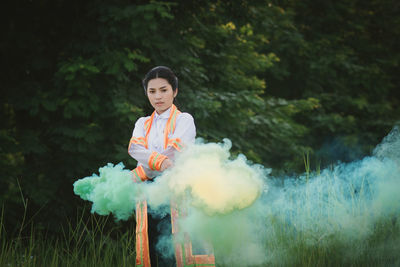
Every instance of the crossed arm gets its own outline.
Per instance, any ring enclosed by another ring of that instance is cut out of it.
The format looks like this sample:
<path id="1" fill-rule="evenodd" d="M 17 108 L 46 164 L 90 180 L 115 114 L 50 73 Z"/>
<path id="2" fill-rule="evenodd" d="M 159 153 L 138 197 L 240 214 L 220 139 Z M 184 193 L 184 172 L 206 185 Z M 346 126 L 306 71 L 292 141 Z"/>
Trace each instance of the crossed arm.
<path id="1" fill-rule="evenodd" d="M 129 142 L 128 152 L 132 157 L 138 161 L 138 165 L 142 167 L 146 176 L 151 179 L 158 175 L 164 170 L 173 166 L 174 155 L 176 151 L 180 151 L 184 144 L 189 144 L 194 143 L 196 132 L 194 121 L 192 116 L 187 113 L 183 113 L 177 118 L 175 132 L 169 137 L 169 141 L 166 148 L 161 151 L 161 153 L 146 148 L 145 143 L 145 135 L 144 126 L 145 118 L 142 118 L 137 121 L 135 125 L 130 143 Z"/>

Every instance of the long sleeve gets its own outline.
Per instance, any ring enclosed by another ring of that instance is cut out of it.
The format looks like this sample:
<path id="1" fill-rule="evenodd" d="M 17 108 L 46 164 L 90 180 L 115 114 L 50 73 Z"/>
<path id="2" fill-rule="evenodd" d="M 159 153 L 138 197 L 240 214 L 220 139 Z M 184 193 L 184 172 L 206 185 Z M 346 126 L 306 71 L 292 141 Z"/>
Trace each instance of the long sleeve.
<path id="1" fill-rule="evenodd" d="M 145 118 L 140 118 L 135 124 L 135 126 L 133 132 L 132 137 L 129 144 L 128 151 L 129 155 L 135 159 L 141 164 L 146 166 L 149 158 L 152 153 L 152 151 L 146 148 L 145 145 L 145 135 L 144 126 Z"/>
<path id="2" fill-rule="evenodd" d="M 188 113 L 182 113 L 177 119 L 176 124 L 176 128 L 173 134 L 169 138 L 169 142 L 166 149 L 162 153 L 172 160 L 174 159 L 174 153 L 181 150 L 185 145 L 189 145 L 195 142 L 196 133 L 196 129 L 193 117 Z"/>
<path id="3" fill-rule="evenodd" d="M 187 113 L 181 113 L 176 117 L 175 126 L 173 133 L 164 138 L 164 131 L 170 131 L 169 124 L 167 128 L 166 123 L 169 118 L 163 117 L 159 117 L 155 116 L 153 123 L 150 123 L 150 131 L 147 141 L 146 136 L 145 124 L 149 117 L 145 117 L 141 118 L 135 123 L 135 127 L 128 148 L 128 154 L 138 161 L 138 165 L 141 169 L 141 174 L 145 173 L 147 177 L 152 178 L 160 174 L 161 165 L 164 160 L 168 158 L 174 160 L 175 151 L 179 151 L 186 145 L 194 143 L 196 131 L 193 117 Z"/>
<path id="4" fill-rule="evenodd" d="M 171 139 L 178 138 L 180 138 L 183 143 L 187 145 L 192 144 L 195 142 L 196 132 L 196 130 L 193 117 L 188 113 L 182 113 L 177 119 L 175 132 L 172 134 Z"/>
<path id="5" fill-rule="evenodd" d="M 162 161 L 168 157 L 162 154 L 151 150 L 145 147 L 145 138 L 144 123 L 147 118 L 141 118 L 135 123 L 135 127 L 128 147 L 128 154 L 138 161 L 138 166 L 142 166 L 143 170 L 147 177 L 152 178 L 159 174 L 158 170 L 161 168 Z"/>

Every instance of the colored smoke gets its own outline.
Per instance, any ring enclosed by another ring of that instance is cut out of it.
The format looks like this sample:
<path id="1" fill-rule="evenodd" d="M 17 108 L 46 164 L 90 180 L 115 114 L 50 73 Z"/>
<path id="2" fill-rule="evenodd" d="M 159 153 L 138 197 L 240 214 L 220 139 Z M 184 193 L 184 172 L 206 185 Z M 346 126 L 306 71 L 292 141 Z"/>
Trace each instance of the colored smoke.
<path id="1" fill-rule="evenodd" d="M 278 263 L 288 267 L 302 255 L 297 255 L 296 249 L 302 251 L 301 247 L 306 247 L 316 253 L 338 254 L 351 265 L 356 258 L 368 257 L 378 262 L 371 265 L 380 265 L 386 261 L 386 266 L 397 266 L 400 262 L 400 153 L 400 130 L 396 127 L 375 149 L 373 155 L 352 163 L 340 164 L 324 170 L 319 174 L 313 174 L 310 178 L 306 175 L 281 181 L 269 179 L 270 191 L 261 198 L 265 205 L 268 220 L 265 225 L 266 233 L 266 250 L 269 255 L 268 262 Z"/>
<path id="2" fill-rule="evenodd" d="M 265 179 L 268 173 L 262 166 L 249 164 L 244 156 L 240 155 L 235 159 L 230 159 L 231 142 L 226 138 L 222 144 L 209 143 L 205 144 L 197 144 L 179 154 L 176 160 L 175 167 L 168 171 L 158 178 L 145 189 L 145 194 L 148 198 L 148 203 L 152 210 L 160 210 L 164 206 L 168 205 L 171 199 L 179 204 L 182 209 L 187 211 L 187 216 L 179 220 L 179 227 L 191 237 L 194 250 L 198 250 L 200 254 L 205 254 L 207 250 L 207 243 L 213 245 L 218 263 L 222 262 L 230 265 L 241 262 L 245 259 L 247 264 L 259 264 L 265 260 L 265 254 L 263 240 L 259 238 L 263 228 L 262 215 L 258 212 L 262 210 L 257 202 L 263 192 L 267 190 Z"/>
<path id="3" fill-rule="evenodd" d="M 206 144 L 200 144 L 193 146 L 179 155 L 174 168 L 166 172 L 146 188 L 146 195 L 148 195 L 148 202 L 150 206 L 157 207 L 163 204 L 168 204 L 171 198 L 180 202 L 187 202 L 192 207 L 197 208 L 209 216 L 230 213 L 236 210 L 240 210 L 249 206 L 260 196 L 263 185 L 263 172 L 261 167 L 250 166 L 243 155 L 233 160 L 229 160 L 230 154 L 231 142 L 225 138 L 225 143 L 221 144 L 210 143 Z"/>
<path id="4" fill-rule="evenodd" d="M 129 170 L 124 170 L 122 164 L 114 166 L 110 164 L 100 169 L 100 174 L 77 181 L 74 185 L 75 193 L 85 199 L 93 202 L 92 211 L 103 215 L 113 213 L 118 220 L 126 220 L 134 211 L 135 201 L 146 196 L 151 212 L 162 216 L 169 211 L 169 202 L 173 201 L 186 211 L 187 216 L 179 221 L 180 229 L 189 234 L 193 242 L 194 250 L 201 254 L 209 248 L 207 244 L 213 244 L 217 263 L 229 266 L 245 266 L 270 264 L 288 266 L 298 262 L 302 249 L 317 249 L 318 254 L 325 249 L 328 254 L 334 247 L 345 258 L 383 253 L 384 257 L 391 257 L 391 264 L 399 264 L 400 244 L 400 131 L 396 127 L 374 150 L 373 155 L 352 163 L 340 164 L 317 173 L 305 174 L 299 177 L 283 178 L 269 176 L 269 170 L 259 165 L 250 164 L 242 154 L 232 160 L 229 150 L 231 146 L 230 141 L 226 140 L 221 144 L 209 143 L 203 144 L 199 143 L 186 149 L 177 156 L 174 168 L 166 171 L 152 183 L 134 184 L 131 180 Z M 167 248 L 168 236 L 160 237 L 159 247 Z"/>
<path id="5" fill-rule="evenodd" d="M 95 212 L 101 215 L 108 215 L 111 213 L 115 216 L 116 220 L 127 220 L 134 212 L 136 199 L 139 194 L 137 190 L 140 189 L 131 180 L 132 175 L 130 171 L 125 169 L 122 163 L 115 166 L 109 162 L 106 166 L 99 168 L 99 176 L 95 174 L 91 176 L 79 180 L 74 183 L 74 193 L 80 196 L 82 199 L 91 201 L 93 203 L 91 213 Z"/>

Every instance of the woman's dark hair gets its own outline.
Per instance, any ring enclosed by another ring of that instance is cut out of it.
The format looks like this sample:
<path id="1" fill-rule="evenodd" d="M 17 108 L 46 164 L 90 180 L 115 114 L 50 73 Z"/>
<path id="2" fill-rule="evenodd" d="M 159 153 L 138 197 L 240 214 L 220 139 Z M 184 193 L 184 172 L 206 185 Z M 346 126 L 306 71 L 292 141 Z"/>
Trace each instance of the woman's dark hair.
<path id="1" fill-rule="evenodd" d="M 163 66 L 157 66 L 149 71 L 146 75 L 142 82 L 143 88 L 144 88 L 145 94 L 147 94 L 147 90 L 148 82 L 153 79 L 157 78 L 161 78 L 166 79 L 171 86 L 174 92 L 178 87 L 178 79 L 177 77 L 170 68 Z"/>

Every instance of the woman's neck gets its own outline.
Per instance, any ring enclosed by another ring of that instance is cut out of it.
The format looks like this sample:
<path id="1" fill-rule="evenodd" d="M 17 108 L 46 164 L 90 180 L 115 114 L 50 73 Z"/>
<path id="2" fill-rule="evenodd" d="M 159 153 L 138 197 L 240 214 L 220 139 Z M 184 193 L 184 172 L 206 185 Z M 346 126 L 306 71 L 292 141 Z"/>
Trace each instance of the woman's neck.
<path id="1" fill-rule="evenodd" d="M 171 109 L 172 106 L 171 106 L 165 110 L 160 112 L 156 110 L 155 110 L 157 114 L 157 115 L 161 115 Z"/>

